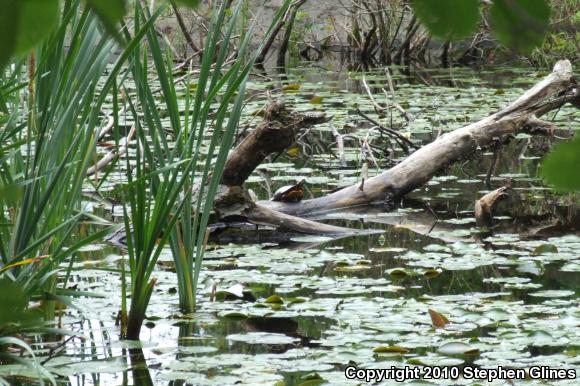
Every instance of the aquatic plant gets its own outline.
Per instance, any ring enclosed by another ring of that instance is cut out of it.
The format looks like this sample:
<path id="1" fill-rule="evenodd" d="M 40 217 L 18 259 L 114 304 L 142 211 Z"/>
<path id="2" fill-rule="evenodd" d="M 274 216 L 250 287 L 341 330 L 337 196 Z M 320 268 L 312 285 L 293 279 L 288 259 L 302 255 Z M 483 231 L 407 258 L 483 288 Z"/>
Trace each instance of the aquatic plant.
<path id="1" fill-rule="evenodd" d="M 81 202 L 82 188 L 100 130 L 100 108 L 104 100 L 99 100 L 97 87 L 108 63 L 111 59 L 114 43 L 96 29 L 96 18 L 88 11 L 79 12 L 79 2 L 66 2 L 58 27 L 37 50 L 31 52 L 28 61 L 16 60 L 6 73 L 2 73 L 4 118 L 0 130 L 2 140 L 0 174 L 0 235 L 1 275 L 19 283 L 28 295 L 41 295 L 45 308 L 45 320 L 52 320 L 54 316 L 54 301 L 60 299 L 59 292 L 67 286 L 66 280 L 56 285 L 56 274 L 63 261 L 72 264 L 76 252 L 84 245 L 102 237 L 106 230 L 96 232 L 87 237 L 72 237 L 79 223 L 99 221 L 96 217 L 84 211 Z"/>
<path id="2" fill-rule="evenodd" d="M 60 12 L 61 16 L 53 32 L 47 35 L 37 49 L 31 51 L 27 59 L 16 58 L 0 75 L 0 223 L 0 279 L 8 281 L 16 288 L 23 292 L 27 307 L 28 300 L 40 301 L 45 321 L 51 322 L 55 316 L 56 302 L 71 304 L 70 296 L 78 295 L 67 288 L 76 253 L 84 246 L 101 238 L 108 232 L 108 223 L 90 213 L 83 207 L 82 192 L 100 134 L 102 118 L 101 110 L 118 74 L 129 55 L 143 37 L 152 22 L 135 29 L 135 35 L 127 40 L 123 50 L 108 75 L 104 77 L 109 64 L 114 61 L 115 41 L 99 27 L 98 18 L 89 8 L 81 8 L 81 1 L 65 1 Z M 22 332 L 18 329 L 11 332 L 4 330 L 2 344 L 25 346 L 11 335 Z M 79 226 L 93 223 L 102 226 L 87 235 L 78 232 Z M 57 277 L 64 266 L 65 274 L 57 282 Z M 0 313 L 9 312 L 0 304 Z"/>
<path id="3" fill-rule="evenodd" d="M 172 73 L 172 56 L 161 49 L 154 30 L 150 29 L 147 34 L 147 45 L 142 52 L 136 51 L 133 55 L 130 68 L 137 85 L 135 103 L 129 101 L 137 127 L 137 150 L 134 164 L 127 163 L 127 174 L 125 222 L 131 281 L 130 287 L 131 301 L 123 334 L 127 339 L 137 339 L 155 283 L 152 272 L 165 244 L 169 243 L 175 264 L 178 284 L 179 304 L 184 313 L 194 311 L 196 291 L 207 235 L 207 226 L 227 156 L 230 149 L 243 107 L 245 84 L 253 64 L 253 58 L 245 59 L 251 30 L 238 45 L 236 59 L 226 65 L 229 46 L 221 43 L 230 39 L 237 23 L 240 6 L 236 8 L 228 19 L 227 2 L 221 2 L 214 10 L 211 26 L 207 34 L 201 66 L 196 77 L 195 94 L 191 95 L 189 86 L 194 80 L 185 76 L 186 87 L 185 104 L 182 111 L 178 105 L 178 97 Z M 162 110 L 148 81 L 150 76 L 157 76 L 163 101 Z M 135 23 L 147 16 L 148 10 L 136 4 Z M 149 59 L 154 63 L 154 75 L 149 72 Z M 174 143 L 173 148 L 168 145 L 167 131 Z M 169 131 L 166 125 L 167 120 L 170 125 Z"/>
<path id="4" fill-rule="evenodd" d="M 32 349 L 26 341 L 26 334 L 35 333 L 42 339 L 49 334 L 67 334 L 68 332 L 55 329 L 52 322 L 55 316 L 56 302 L 68 304 L 74 292 L 67 289 L 70 269 L 80 248 L 102 237 L 107 231 L 106 227 L 87 236 L 75 234 L 80 224 L 105 222 L 84 210 L 82 203 L 82 189 L 99 134 L 103 99 L 99 99 L 98 85 L 113 55 L 114 43 L 99 30 L 97 18 L 87 9 L 81 10 L 79 1 L 66 1 L 59 10 L 49 32 L 42 35 L 43 43 L 28 53 L 28 58 L 14 57 L 6 69 L 2 66 L 8 57 L 0 58 L 0 155 L 0 361 L 20 363 L 35 369 L 39 378 L 55 383 L 54 378 L 36 362 Z M 10 36 L 2 36 L 2 55 L 6 54 L 9 47 L 5 41 L 18 34 L 11 30 Z M 15 346 L 28 355 L 16 356 L 10 353 Z M 57 276 L 63 265 L 69 269 L 57 283 Z M 35 311 L 28 310 L 31 300 L 38 304 Z M 3 10 L 2 17 L 10 15 L 13 9 Z"/>

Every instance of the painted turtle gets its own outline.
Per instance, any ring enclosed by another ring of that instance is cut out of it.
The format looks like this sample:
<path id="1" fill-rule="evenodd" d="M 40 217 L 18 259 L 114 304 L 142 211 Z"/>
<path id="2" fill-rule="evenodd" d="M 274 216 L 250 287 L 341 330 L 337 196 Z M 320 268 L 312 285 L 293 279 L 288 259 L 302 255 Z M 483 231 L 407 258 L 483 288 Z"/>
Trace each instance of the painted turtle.
<path id="1" fill-rule="evenodd" d="M 305 179 L 303 179 L 295 185 L 290 185 L 284 186 L 278 189 L 274 194 L 271 200 L 273 201 L 288 202 L 297 202 L 301 201 L 304 195 L 304 187 Z"/>

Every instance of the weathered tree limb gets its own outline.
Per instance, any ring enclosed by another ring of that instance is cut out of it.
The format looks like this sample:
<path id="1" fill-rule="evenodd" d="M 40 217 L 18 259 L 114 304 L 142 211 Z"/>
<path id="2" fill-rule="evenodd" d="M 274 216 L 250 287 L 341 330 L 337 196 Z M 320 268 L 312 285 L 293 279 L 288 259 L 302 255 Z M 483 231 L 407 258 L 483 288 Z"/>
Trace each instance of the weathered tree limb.
<path id="1" fill-rule="evenodd" d="M 262 123 L 245 138 L 230 154 L 227 160 L 222 178 L 220 183 L 230 186 L 241 186 L 254 170 L 269 154 L 281 152 L 294 143 L 297 132 L 317 124 L 325 122 L 331 119 L 322 114 L 312 114 L 306 115 L 290 113 L 281 101 L 276 101 L 266 108 Z"/>
<path id="2" fill-rule="evenodd" d="M 270 225 L 289 232 L 312 234 L 323 234 L 337 236 L 344 236 L 359 233 L 359 231 L 341 227 L 324 224 L 288 215 L 265 207 L 253 202 L 242 186 L 245 181 L 259 164 L 270 154 L 282 152 L 294 142 L 298 132 L 317 124 L 329 121 L 332 118 L 322 114 L 299 114 L 288 111 L 280 100 L 270 104 L 264 111 L 264 119 L 257 128 L 253 131 L 232 151 L 227 159 L 219 191 L 214 201 L 214 210 L 219 219 L 244 217 L 248 222 L 259 225 Z"/>
<path id="3" fill-rule="evenodd" d="M 416 151 L 396 166 L 366 181 L 364 191 L 359 190 L 359 183 L 326 196 L 294 203 L 266 201 L 259 204 L 283 213 L 301 216 L 308 215 L 313 213 L 381 202 L 388 198 L 399 198 L 425 183 L 441 169 L 458 160 L 473 153 L 477 148 L 487 146 L 497 139 L 501 139 L 519 132 L 546 132 L 552 125 L 537 118 L 569 102 L 577 106 L 580 96 L 580 91 L 573 77 L 571 63 L 565 59 L 555 65 L 553 72 L 504 109 L 480 121 L 441 136 L 436 140 Z"/>
<path id="4" fill-rule="evenodd" d="M 259 164 L 270 154 L 282 152 L 294 142 L 298 132 L 320 123 L 326 122 L 331 119 L 323 114 L 296 114 L 289 112 L 281 101 L 272 102 L 265 110 L 264 118 L 260 125 L 245 138 L 230 154 L 227 160 L 221 182 L 221 192 L 215 200 L 214 208 L 219 217 L 242 216 L 252 223 L 259 225 L 271 225 L 291 232 L 312 234 L 345 235 L 357 233 L 357 231 L 345 228 L 320 223 L 288 215 L 262 206 L 252 202 L 241 187 L 245 181 Z"/>
<path id="5" fill-rule="evenodd" d="M 219 187 L 218 191 L 214 200 L 214 211 L 218 219 L 227 221 L 229 219 L 239 220 L 240 217 L 253 224 L 260 225 L 268 225 L 290 233 L 322 234 L 336 236 L 345 236 L 360 233 L 359 231 L 342 227 L 329 225 L 289 215 L 266 208 L 252 201 L 247 191 L 241 185 L 226 185 L 222 183 Z"/>

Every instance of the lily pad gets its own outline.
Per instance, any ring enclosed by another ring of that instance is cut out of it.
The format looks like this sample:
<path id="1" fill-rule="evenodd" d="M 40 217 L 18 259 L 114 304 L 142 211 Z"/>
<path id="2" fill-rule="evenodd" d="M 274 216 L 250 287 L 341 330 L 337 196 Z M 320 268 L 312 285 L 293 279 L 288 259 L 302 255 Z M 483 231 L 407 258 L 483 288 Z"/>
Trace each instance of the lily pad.
<path id="1" fill-rule="evenodd" d="M 447 355 L 479 355 L 479 349 L 473 347 L 467 344 L 460 342 L 451 342 L 443 345 L 438 348 L 436 352 Z"/>

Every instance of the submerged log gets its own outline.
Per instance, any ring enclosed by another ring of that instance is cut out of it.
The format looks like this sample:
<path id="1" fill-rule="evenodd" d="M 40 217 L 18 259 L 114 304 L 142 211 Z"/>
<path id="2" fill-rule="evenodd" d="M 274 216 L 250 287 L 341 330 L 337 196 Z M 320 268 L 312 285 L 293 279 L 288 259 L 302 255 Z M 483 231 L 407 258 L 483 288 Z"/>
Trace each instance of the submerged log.
<path id="1" fill-rule="evenodd" d="M 474 214 L 476 221 L 477 226 L 481 228 L 486 228 L 491 229 L 493 225 L 493 210 L 496 204 L 502 199 L 508 196 L 507 192 L 511 187 L 507 185 L 501 187 L 486 194 L 481 198 L 475 201 L 474 210 Z"/>
<path id="2" fill-rule="evenodd" d="M 379 175 L 365 181 L 364 191 L 359 189 L 359 183 L 325 196 L 294 203 L 266 201 L 260 201 L 258 204 L 283 213 L 299 216 L 380 202 L 399 198 L 421 186 L 445 167 L 475 152 L 478 148 L 488 146 L 495 140 L 501 140 L 521 132 L 546 134 L 551 132 L 553 124 L 542 121 L 538 118 L 548 112 L 558 108 L 569 102 L 577 106 L 580 99 L 580 91 L 573 77 L 571 63 L 567 60 L 562 60 L 555 65 L 553 72 L 507 107 L 496 113 L 477 122 L 441 136 L 436 140 L 414 152 L 402 162 Z"/>

